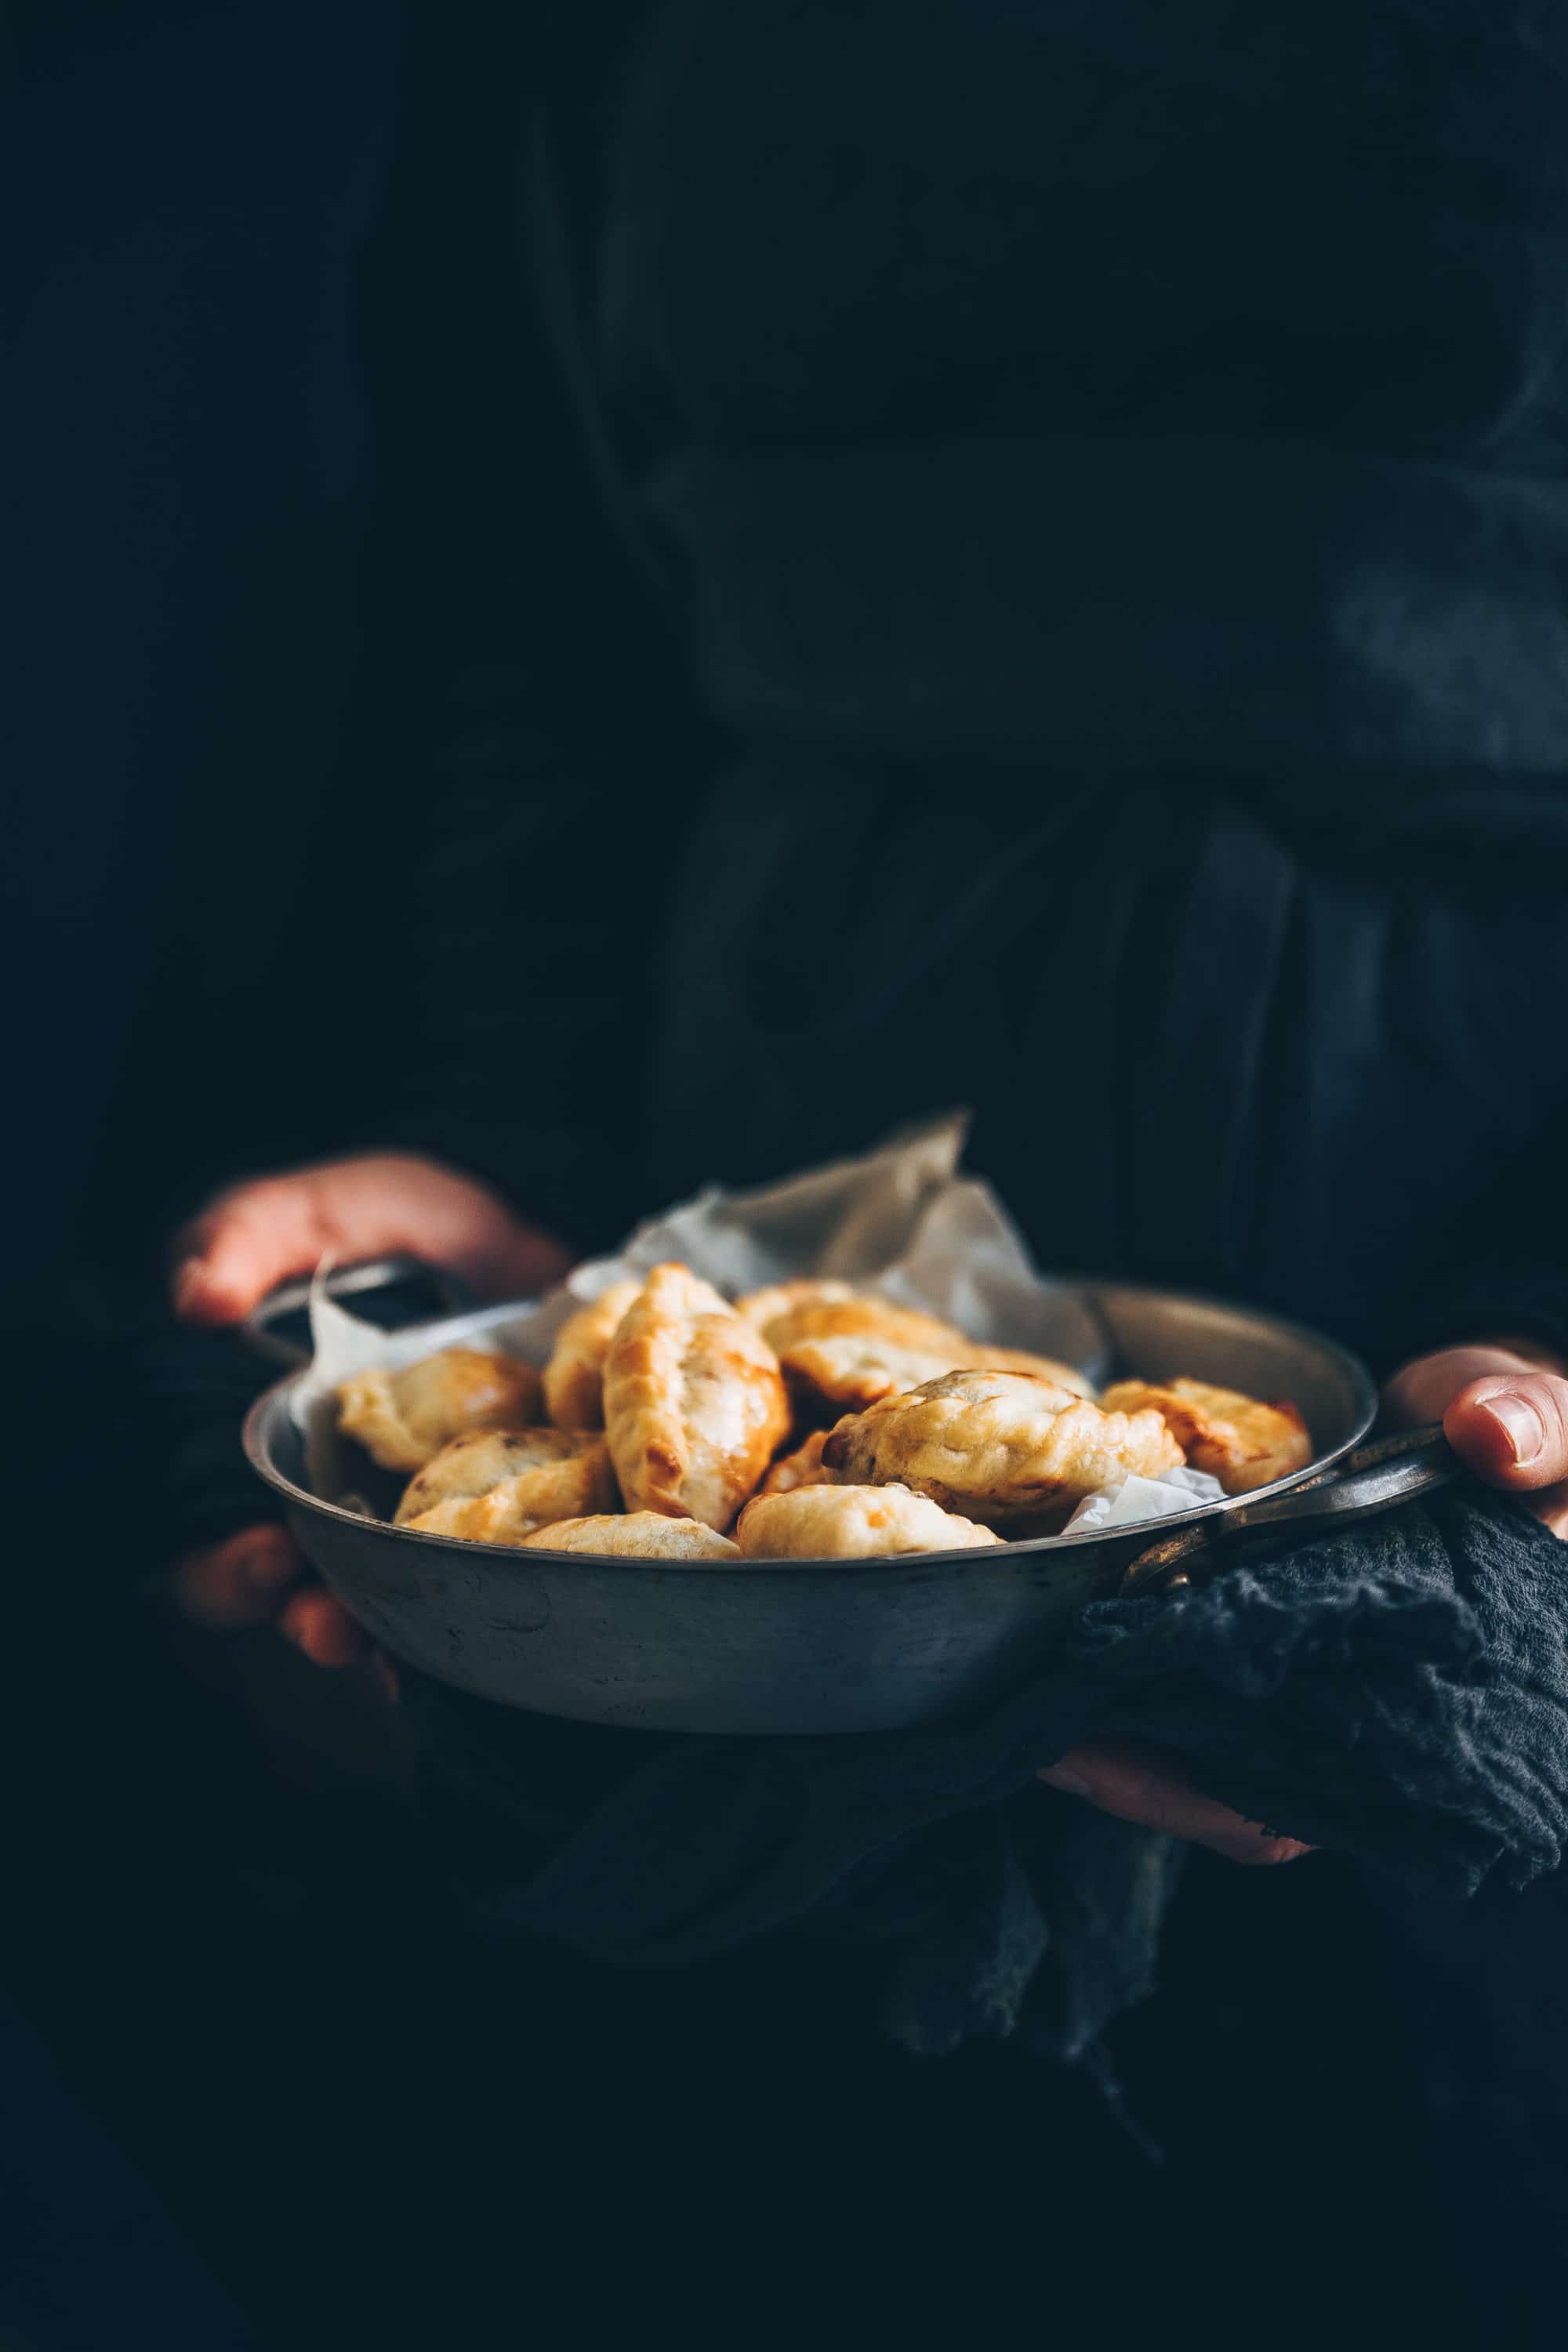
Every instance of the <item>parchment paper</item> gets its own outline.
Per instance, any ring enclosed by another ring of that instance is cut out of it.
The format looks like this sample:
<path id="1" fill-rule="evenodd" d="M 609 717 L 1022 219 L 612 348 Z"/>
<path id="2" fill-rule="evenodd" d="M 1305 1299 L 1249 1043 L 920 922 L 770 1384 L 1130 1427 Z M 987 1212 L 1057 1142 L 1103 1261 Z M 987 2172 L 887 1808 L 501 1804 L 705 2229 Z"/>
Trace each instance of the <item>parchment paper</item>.
<path id="1" fill-rule="evenodd" d="M 334 1392 L 342 1379 L 378 1364 L 397 1370 L 447 1344 L 492 1349 L 542 1366 L 566 1316 L 616 1282 L 676 1258 L 731 1296 L 796 1276 L 836 1276 L 945 1318 L 980 1341 L 1028 1349 L 1077 1365 L 1098 1382 L 1110 1367 L 1106 1337 L 1072 1286 L 1040 1275 L 1008 1214 L 984 1182 L 958 1173 L 968 1115 L 958 1113 L 898 1136 L 866 1157 L 808 1171 L 761 1190 L 730 1194 L 714 1186 L 638 1226 L 614 1256 L 584 1262 L 542 1300 L 505 1305 L 391 1333 L 348 1312 L 328 1297 L 320 1270 L 310 1305 L 313 1358 L 293 1395 L 293 1412 L 304 1433 L 311 1489 L 324 1498 L 378 1516 L 353 1489 L 358 1458 L 336 1434 Z M 1064 1531 L 1164 1517 L 1221 1494 L 1217 1481 L 1184 1468 L 1159 1481 L 1131 1477 L 1084 1500 Z"/>

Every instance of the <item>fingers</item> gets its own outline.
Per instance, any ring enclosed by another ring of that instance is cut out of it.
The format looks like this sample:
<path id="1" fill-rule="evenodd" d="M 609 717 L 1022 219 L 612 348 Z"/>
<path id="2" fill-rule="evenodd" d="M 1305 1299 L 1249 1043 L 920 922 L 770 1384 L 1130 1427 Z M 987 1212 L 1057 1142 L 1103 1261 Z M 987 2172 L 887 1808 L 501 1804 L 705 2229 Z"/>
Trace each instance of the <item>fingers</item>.
<path id="1" fill-rule="evenodd" d="M 348 1667 L 368 1654 L 371 1646 L 367 1635 L 340 1602 L 320 1587 L 312 1587 L 296 1594 L 284 1608 L 279 1630 L 316 1665 L 331 1669 Z"/>
<path id="2" fill-rule="evenodd" d="M 1452 1398 L 1442 1416 L 1445 1433 L 1457 1454 L 1479 1476 L 1505 1491 L 1523 1493 L 1547 1489 L 1568 1478 L 1568 1380 L 1558 1373 L 1520 1370 L 1489 1370 L 1468 1381 Z"/>
<path id="3" fill-rule="evenodd" d="M 247 1528 L 181 1561 L 175 1572 L 176 1595 L 186 1612 L 199 1623 L 226 1631 L 277 1622 L 279 1631 L 317 1665 L 331 1668 L 352 1665 L 370 1651 L 369 1638 L 341 1603 L 318 1585 L 300 1586 L 308 1566 L 285 1528 L 273 1524 Z M 389 1665 L 382 1681 L 395 1697 L 395 1675 Z"/>
<path id="4" fill-rule="evenodd" d="M 175 1572 L 175 1593 L 185 1612 L 201 1624 L 227 1628 L 263 1624 L 280 1615 L 289 1591 L 304 1571 L 304 1560 L 285 1529 L 276 1524 L 246 1528 L 218 1544 L 190 1555 L 179 1563 Z"/>
<path id="5" fill-rule="evenodd" d="M 219 1198 L 181 1237 L 183 1257 L 173 1276 L 173 1307 L 181 1318 L 204 1325 L 223 1325 L 240 1319 L 274 1286 L 291 1276 L 310 1272 L 330 1249 L 332 1225 L 321 1189 L 311 1176 L 302 1173 L 257 1181 Z M 373 1241 L 363 1254 L 374 1253 Z"/>
<path id="6" fill-rule="evenodd" d="M 1568 1538 L 1568 1384 L 1560 1360 L 1523 1341 L 1504 1341 L 1441 1350 L 1416 1360 L 1394 1377 L 1384 1390 L 1384 1414 L 1397 1426 L 1441 1422 L 1450 1445 L 1468 1468 L 1489 1484 L 1526 1498 L 1533 1513 L 1559 1538 Z"/>
<path id="7" fill-rule="evenodd" d="M 1075 1748 L 1037 1776 L 1048 1785 L 1082 1799 L 1111 1815 L 1197 1843 L 1246 1866 L 1269 1865 L 1292 1860 L 1312 1850 L 1300 1841 L 1276 1835 L 1193 1789 L 1176 1759 L 1158 1750 L 1128 1743 L 1092 1743 Z"/>
<path id="8" fill-rule="evenodd" d="M 1533 1492 L 1524 1497 L 1531 1513 L 1559 1539 L 1568 1539 L 1568 1480 Z"/>
<path id="9" fill-rule="evenodd" d="M 180 1236 L 173 1288 L 174 1309 L 183 1318 L 205 1325 L 226 1325 L 245 1317 L 279 1282 L 312 1272 L 324 1258 L 343 1262 L 401 1251 L 452 1266 L 483 1293 L 515 1294 L 547 1286 L 568 1270 L 570 1256 L 553 1239 L 521 1223 L 496 1196 L 473 1181 L 416 1156 L 372 1155 L 257 1180 L 221 1194 Z"/>
<path id="10" fill-rule="evenodd" d="M 1472 1345 L 1444 1349 L 1416 1359 L 1394 1376 L 1384 1389 L 1382 1402 L 1384 1418 L 1397 1427 L 1419 1427 L 1442 1422 L 1450 1404 L 1466 1386 L 1488 1374 L 1524 1373 L 1535 1369 L 1525 1356 L 1501 1343 Z"/>

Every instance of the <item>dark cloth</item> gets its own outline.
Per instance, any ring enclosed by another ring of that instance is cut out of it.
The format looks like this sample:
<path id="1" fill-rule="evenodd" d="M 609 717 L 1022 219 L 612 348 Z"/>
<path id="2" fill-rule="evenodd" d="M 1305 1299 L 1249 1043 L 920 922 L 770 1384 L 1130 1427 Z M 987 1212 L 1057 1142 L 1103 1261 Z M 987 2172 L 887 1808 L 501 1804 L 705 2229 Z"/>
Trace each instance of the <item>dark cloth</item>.
<path id="1" fill-rule="evenodd" d="M 1516 1891 L 1557 1865 L 1568 1821 L 1568 1595 L 1556 1541 L 1520 1507 L 1471 1492 L 1259 1559 L 1180 1596 L 1104 1601 L 1087 1610 L 1058 1665 L 968 1727 L 904 1735 L 791 1740 L 670 1739 L 542 1726 L 410 1676 L 406 1695 L 433 1788 L 491 1820 L 489 1853 L 465 1839 L 466 1868 L 485 1879 L 480 1912 L 494 1924 L 555 1938 L 596 1959 L 665 1968 L 703 1961 L 762 1937 L 795 1930 L 891 1948 L 886 2022 L 914 2051 L 949 2050 L 969 2036 L 1013 2034 L 1060 2058 L 1094 2058 L 1110 2018 L 1147 1991 L 1178 1860 L 1170 1840 L 1041 1794 L 1034 1776 L 1085 1738 L 1142 1738 L 1180 1751 L 1202 1788 L 1273 1829 L 1352 1858 L 1398 1894 L 1423 1900 L 1468 1897 L 1494 1875 Z"/>
<path id="2" fill-rule="evenodd" d="M 259 2352 L 260 2340 L 174 2226 L 161 2205 L 96 2118 L 70 2090 L 20 2014 L 0 1997 L 0 2051 L 6 2095 L 0 2115 L 0 2239 L 6 2255 L 0 2271 L 0 2339 L 26 2352 L 120 2352 L 128 2336 L 148 2327 L 171 2352 Z"/>

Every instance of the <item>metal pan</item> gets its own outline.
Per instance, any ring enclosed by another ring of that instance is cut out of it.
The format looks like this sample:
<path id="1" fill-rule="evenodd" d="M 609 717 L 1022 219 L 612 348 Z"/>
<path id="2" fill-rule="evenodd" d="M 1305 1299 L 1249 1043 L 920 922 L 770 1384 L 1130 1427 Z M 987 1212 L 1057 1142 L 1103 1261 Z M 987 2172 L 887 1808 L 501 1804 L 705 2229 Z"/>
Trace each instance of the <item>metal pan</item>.
<path id="1" fill-rule="evenodd" d="M 1305 1470 L 1246 1496 L 1202 1506 L 1150 1528 L 1107 1529 L 1070 1542 L 1022 1541 L 992 1550 L 856 1562 L 644 1562 L 487 1547 L 371 1521 L 313 1496 L 306 1488 L 302 1438 L 289 1410 L 297 1373 L 271 1387 L 249 1412 L 244 1436 L 250 1463 L 281 1498 L 289 1528 L 330 1587 L 389 1653 L 458 1688 L 522 1709 L 599 1723 L 688 1733 L 818 1734 L 880 1731 L 954 1720 L 1001 1696 L 1039 1668 L 1087 1601 L 1207 1573 L 1247 1534 L 1343 1523 L 1430 1491 L 1459 1474 L 1436 1432 L 1357 1448 L 1373 1421 L 1376 1392 L 1363 1364 L 1331 1340 L 1300 1326 L 1218 1302 L 1110 1283 L 1074 1286 L 1113 1351 L 1112 1375 L 1191 1376 L 1298 1403 L 1314 1437 L 1314 1460 Z M 494 1327 L 493 1309 L 430 1326 L 433 1348 Z"/>

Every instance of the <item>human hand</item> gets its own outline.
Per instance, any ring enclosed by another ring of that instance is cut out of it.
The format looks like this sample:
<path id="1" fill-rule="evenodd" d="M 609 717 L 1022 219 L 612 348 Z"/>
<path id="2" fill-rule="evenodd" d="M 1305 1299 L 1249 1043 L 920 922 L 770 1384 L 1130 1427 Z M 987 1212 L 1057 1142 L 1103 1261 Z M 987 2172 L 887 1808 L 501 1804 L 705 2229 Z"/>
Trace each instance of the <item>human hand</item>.
<path id="1" fill-rule="evenodd" d="M 219 1193 L 178 1235 L 174 1249 L 173 1305 L 180 1318 L 208 1327 L 240 1321 L 278 1283 L 313 1272 L 324 1257 L 345 1263 L 402 1251 L 454 1269 L 484 1296 L 526 1295 L 561 1279 L 572 1260 L 555 1239 L 524 1223 L 486 1186 L 435 1161 L 413 1155 L 371 1154 L 247 1180 Z"/>
<path id="2" fill-rule="evenodd" d="M 1128 1742 L 1086 1743 L 1068 1751 L 1037 1777 L 1051 1787 L 1078 1797 L 1114 1816 L 1203 1846 L 1246 1866 L 1270 1865 L 1292 1860 L 1313 1850 L 1304 1843 L 1277 1834 L 1194 1789 L 1178 1757 L 1156 1748 Z"/>
<path id="3" fill-rule="evenodd" d="M 1440 1422 L 1450 1446 L 1471 1471 L 1494 1487 L 1517 1494 L 1559 1538 L 1568 1537 L 1568 1370 L 1562 1359 L 1529 1341 L 1504 1339 L 1448 1349 L 1417 1358 L 1394 1376 L 1384 1390 L 1384 1416 L 1394 1426 L 1417 1426 Z"/>
<path id="4" fill-rule="evenodd" d="M 226 1632 L 270 1623 L 314 1664 L 330 1669 L 350 1666 L 371 1653 L 368 1636 L 341 1602 L 311 1579 L 308 1564 L 284 1527 L 264 1522 L 240 1530 L 216 1545 L 193 1551 L 177 1563 L 174 1581 L 174 1596 L 185 1614 L 198 1624 Z"/>
<path id="5" fill-rule="evenodd" d="M 324 1256 L 350 1262 L 397 1250 L 451 1266 L 483 1294 L 527 1293 L 559 1280 L 571 1260 L 554 1240 L 522 1223 L 488 1188 L 432 1160 L 377 1153 L 248 1181 L 222 1192 L 184 1231 L 176 1243 L 172 1286 L 174 1310 L 183 1319 L 211 1327 L 238 1321 L 279 1282 L 312 1271 Z M 351 1665 L 369 1651 L 367 1636 L 339 1601 L 309 1579 L 307 1564 L 283 1527 L 259 1523 L 185 1557 L 175 1570 L 175 1594 L 188 1615 L 208 1626 L 238 1627 L 271 1622 L 314 1663 L 330 1668 Z"/>
<path id="6" fill-rule="evenodd" d="M 1568 1537 L 1568 1370 L 1562 1360 L 1525 1340 L 1499 1339 L 1439 1350 L 1415 1360 L 1393 1377 L 1383 1392 L 1384 1419 L 1396 1427 L 1441 1423 L 1450 1445 L 1469 1468 L 1493 1486 L 1521 1495 L 1555 1535 Z M 1298 1841 L 1279 1837 L 1193 1790 L 1176 1757 L 1129 1744 L 1105 1743 L 1076 1748 L 1042 1773 L 1041 1779 L 1115 1815 L 1197 1843 L 1244 1864 L 1289 1861 L 1310 1850 Z"/>

